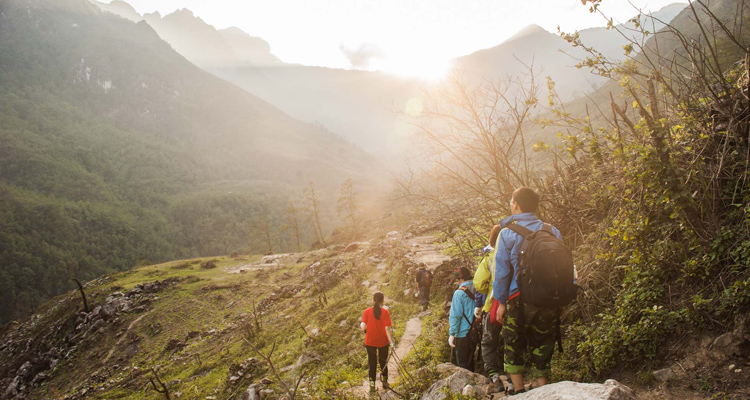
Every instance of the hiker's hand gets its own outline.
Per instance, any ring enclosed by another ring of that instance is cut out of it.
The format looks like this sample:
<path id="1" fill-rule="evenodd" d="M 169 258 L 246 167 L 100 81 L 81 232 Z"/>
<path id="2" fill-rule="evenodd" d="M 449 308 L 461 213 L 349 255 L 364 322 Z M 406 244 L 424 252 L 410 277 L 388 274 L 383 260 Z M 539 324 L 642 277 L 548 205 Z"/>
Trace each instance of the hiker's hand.
<path id="1" fill-rule="evenodd" d="M 499 303 L 497 307 L 496 314 L 496 319 L 498 323 L 504 323 L 504 319 L 506 312 L 506 304 Z"/>
<path id="2" fill-rule="evenodd" d="M 391 341 L 390 344 L 391 349 L 395 349 L 395 341 Z"/>
<path id="3" fill-rule="evenodd" d="M 559 307 L 558 309 L 558 313 L 560 321 L 564 321 L 567 315 L 567 307 Z"/>
<path id="4" fill-rule="evenodd" d="M 362 331 L 363 331 L 367 332 L 366 331 L 367 324 L 365 322 L 361 322 L 360 326 Z"/>
<path id="5" fill-rule="evenodd" d="M 452 336 L 449 336 L 448 342 L 450 347 L 455 348 L 455 337 L 451 335 Z"/>
<path id="6" fill-rule="evenodd" d="M 482 312 L 482 308 L 478 307 L 475 307 L 474 312 L 474 314 L 477 319 L 481 318 Z"/>

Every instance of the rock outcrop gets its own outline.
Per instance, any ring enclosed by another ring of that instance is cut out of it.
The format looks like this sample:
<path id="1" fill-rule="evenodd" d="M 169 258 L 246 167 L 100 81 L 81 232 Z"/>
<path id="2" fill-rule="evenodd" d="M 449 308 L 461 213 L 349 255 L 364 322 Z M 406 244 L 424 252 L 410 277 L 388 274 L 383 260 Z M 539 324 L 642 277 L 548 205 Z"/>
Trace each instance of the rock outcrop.
<path id="1" fill-rule="evenodd" d="M 438 372 L 443 376 L 448 375 L 447 377 L 436 382 L 422 395 L 421 400 L 442 400 L 448 397 L 448 393 L 455 395 L 460 395 L 466 392 L 475 394 L 477 398 L 484 398 L 486 395 L 486 389 L 488 382 L 485 376 L 473 373 L 465 369 L 461 368 L 449 363 L 445 363 L 438 365 Z"/>
<path id="2" fill-rule="evenodd" d="M 543 386 L 532 390 L 526 393 L 513 396 L 513 400 L 638 400 L 630 388 L 614 380 L 610 379 L 601 384 L 581 383 L 566 381 Z"/>

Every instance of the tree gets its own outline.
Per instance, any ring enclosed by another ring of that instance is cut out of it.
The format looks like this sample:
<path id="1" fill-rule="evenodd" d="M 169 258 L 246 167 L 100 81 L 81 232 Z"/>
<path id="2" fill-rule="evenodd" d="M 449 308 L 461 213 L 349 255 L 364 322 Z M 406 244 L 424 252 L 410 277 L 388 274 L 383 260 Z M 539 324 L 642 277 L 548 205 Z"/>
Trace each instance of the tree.
<path id="1" fill-rule="evenodd" d="M 310 179 L 309 186 L 305 188 L 304 193 L 305 198 L 307 201 L 306 210 L 308 215 L 308 219 L 313 225 L 314 231 L 318 242 L 324 246 L 327 246 L 320 221 L 320 215 L 321 211 L 320 206 L 320 197 L 315 188 L 314 182 Z"/>
<path id="2" fill-rule="evenodd" d="M 468 257 L 473 256 L 472 249 L 463 249 L 465 236 L 478 245 L 485 242 L 488 230 L 501 214 L 508 212 L 508 200 L 514 189 L 520 186 L 531 186 L 535 180 L 534 165 L 530 156 L 533 137 L 529 136 L 532 129 L 538 125 L 534 118 L 539 111 L 538 95 L 541 88 L 534 75 L 532 66 L 527 66 L 529 72 L 526 76 L 509 78 L 472 88 L 457 74 L 452 75 L 447 86 L 433 93 L 427 93 L 423 111 L 415 123 L 417 144 L 422 151 L 421 155 L 424 159 L 421 169 L 411 168 L 396 179 L 397 197 L 413 201 L 429 208 L 429 218 L 439 220 L 462 254 Z M 455 230 L 461 234 L 451 234 Z"/>
<path id="3" fill-rule="evenodd" d="M 274 236 L 272 232 L 271 224 L 265 215 L 262 215 L 254 220 L 251 231 L 251 236 L 250 240 L 251 246 L 254 242 L 253 238 L 258 237 L 262 242 L 265 246 L 265 250 L 269 253 L 273 253 L 273 248 Z"/>
<path id="4" fill-rule="evenodd" d="M 88 304 L 86 295 L 83 286 L 78 278 L 78 262 L 73 261 L 69 261 L 65 263 L 66 269 L 67 269 L 71 280 L 76 283 L 82 299 L 84 307 L 84 311 L 88 314 L 90 311 Z"/>
<path id="5" fill-rule="evenodd" d="M 300 230 L 298 214 L 299 214 L 299 210 L 295 201 L 290 199 L 285 214 L 286 219 L 286 223 L 283 228 L 292 232 L 296 241 L 297 252 L 301 252 L 300 237 Z"/>
<path id="6" fill-rule="evenodd" d="M 356 237 L 359 235 L 359 209 L 358 194 L 354 189 L 354 182 L 352 178 L 348 178 L 341 184 L 340 195 L 338 202 L 338 210 L 339 216 L 343 215 L 345 223 L 347 220 L 351 225 L 353 236 Z"/>

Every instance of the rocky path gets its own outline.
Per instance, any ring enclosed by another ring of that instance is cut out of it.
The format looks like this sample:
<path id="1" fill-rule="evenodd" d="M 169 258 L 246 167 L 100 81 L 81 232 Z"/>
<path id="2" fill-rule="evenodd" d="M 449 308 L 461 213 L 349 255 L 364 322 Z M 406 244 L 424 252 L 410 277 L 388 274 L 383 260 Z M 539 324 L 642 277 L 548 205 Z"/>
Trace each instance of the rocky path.
<path id="1" fill-rule="evenodd" d="M 399 365 L 412 350 L 422 332 L 422 318 L 432 311 L 424 311 L 407 320 L 404 332 L 396 345 L 395 354 L 389 355 L 388 370 L 388 381 L 393 384 L 400 375 Z M 417 264 L 424 263 L 428 269 L 433 270 L 451 257 L 443 255 L 439 246 L 434 243 L 436 238 L 432 236 L 420 236 L 403 241 L 412 252 L 408 257 Z M 368 288 L 372 294 L 380 290 L 381 274 L 385 268 L 385 264 L 380 264 L 377 272 L 370 277 L 370 284 Z M 365 379 L 362 386 L 355 387 L 354 394 L 361 397 L 366 397 L 369 392 L 369 381 Z M 386 304 L 391 304 L 395 302 L 387 297 L 385 299 Z M 380 382 L 376 386 L 381 389 Z"/>
<path id="2" fill-rule="evenodd" d="M 388 376 L 391 383 L 395 382 L 399 375 L 399 361 L 401 361 L 409 354 L 422 332 L 422 325 L 421 318 L 424 314 L 420 314 L 417 316 L 413 317 L 407 321 L 404 333 L 397 344 L 394 355 L 389 358 L 388 367 L 389 371 Z"/>
<path id="3" fill-rule="evenodd" d="M 427 269 L 433 270 L 443 263 L 450 260 L 450 257 L 441 253 L 441 248 L 435 243 L 436 239 L 434 236 L 418 236 L 406 240 L 406 243 L 410 249 L 414 254 L 407 256 L 414 262 L 418 264 L 423 263 L 425 264 Z"/>

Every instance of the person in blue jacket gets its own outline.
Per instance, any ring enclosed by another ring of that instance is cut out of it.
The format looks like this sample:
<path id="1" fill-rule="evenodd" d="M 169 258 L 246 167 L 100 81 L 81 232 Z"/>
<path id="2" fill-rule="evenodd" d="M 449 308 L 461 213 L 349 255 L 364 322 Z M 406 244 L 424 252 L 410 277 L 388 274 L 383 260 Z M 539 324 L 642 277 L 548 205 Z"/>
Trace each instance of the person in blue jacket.
<path id="1" fill-rule="evenodd" d="M 528 351 L 532 366 L 532 377 L 536 379 L 536 386 L 547 385 L 550 372 L 550 366 L 555 340 L 554 322 L 558 317 L 558 310 L 554 308 L 540 308 L 521 302 L 517 281 L 518 261 L 523 238 L 513 230 L 505 228 L 512 222 L 533 231 L 541 230 L 543 223 L 535 214 L 539 203 L 539 196 L 532 188 L 522 187 L 513 192 L 510 202 L 512 215 L 500 222 L 502 229 L 496 243 L 495 274 L 493 285 L 493 298 L 497 300 L 496 320 L 504 322 L 501 335 L 505 344 L 504 359 L 504 368 L 509 375 L 517 394 L 524 391 L 523 375 L 525 371 L 524 355 Z M 562 240 L 559 230 L 552 226 L 553 235 Z"/>
<path id="2" fill-rule="evenodd" d="M 457 280 L 459 281 L 459 287 L 454 293 L 452 299 L 449 317 L 449 322 L 450 326 L 448 343 L 455 352 L 456 358 L 456 363 L 459 367 L 467 369 L 473 372 L 474 357 L 474 353 L 477 343 L 473 343 L 467 335 L 471 326 L 474 321 L 474 316 L 475 302 L 472 283 L 473 277 L 471 272 L 465 266 L 454 272 Z"/>

